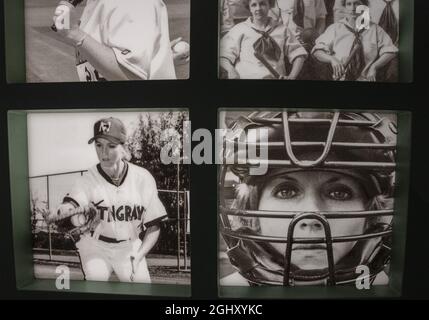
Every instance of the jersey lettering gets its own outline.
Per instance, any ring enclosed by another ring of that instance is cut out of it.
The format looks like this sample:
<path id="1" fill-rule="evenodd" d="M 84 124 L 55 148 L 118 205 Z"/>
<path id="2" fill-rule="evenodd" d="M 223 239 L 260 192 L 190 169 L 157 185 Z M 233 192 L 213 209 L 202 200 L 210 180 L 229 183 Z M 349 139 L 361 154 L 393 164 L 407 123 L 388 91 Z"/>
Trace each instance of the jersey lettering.
<path id="1" fill-rule="evenodd" d="M 99 74 L 99 73 L 89 62 L 85 61 L 84 61 L 77 64 L 77 70 L 80 81 L 92 82 L 95 81 L 95 82 L 100 81 L 108 81 L 103 77 Z"/>
<path id="2" fill-rule="evenodd" d="M 134 205 L 133 207 L 127 205 L 123 205 L 118 207 L 112 206 L 111 208 L 99 206 L 98 208 L 100 213 L 100 218 L 105 221 L 109 222 L 114 221 L 118 221 L 122 222 L 125 221 L 127 222 L 137 220 L 141 220 L 145 209 L 143 206 L 138 205 Z"/>

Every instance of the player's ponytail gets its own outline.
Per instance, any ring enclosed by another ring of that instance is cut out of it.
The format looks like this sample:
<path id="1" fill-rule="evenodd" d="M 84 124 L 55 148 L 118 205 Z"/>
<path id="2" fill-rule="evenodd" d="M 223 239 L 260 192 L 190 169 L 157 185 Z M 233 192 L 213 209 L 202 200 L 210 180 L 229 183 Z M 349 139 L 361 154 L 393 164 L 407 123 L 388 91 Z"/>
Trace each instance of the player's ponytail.
<path id="1" fill-rule="evenodd" d="M 120 145 L 122 149 L 122 159 L 128 161 L 130 161 L 132 157 L 131 154 L 131 153 L 128 148 L 125 144 L 122 144 Z"/>

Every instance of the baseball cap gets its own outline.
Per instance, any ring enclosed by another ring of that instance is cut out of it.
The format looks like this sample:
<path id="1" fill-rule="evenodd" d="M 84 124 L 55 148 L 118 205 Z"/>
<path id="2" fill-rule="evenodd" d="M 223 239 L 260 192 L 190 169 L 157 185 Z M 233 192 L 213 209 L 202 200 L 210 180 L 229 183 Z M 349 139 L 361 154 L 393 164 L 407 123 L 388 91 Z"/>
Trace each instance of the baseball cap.
<path id="1" fill-rule="evenodd" d="M 94 128 L 94 135 L 88 142 L 90 145 L 95 139 L 99 138 L 103 138 L 109 140 L 109 141 L 117 144 L 121 144 L 125 143 L 126 139 L 126 130 L 124 125 L 122 121 L 116 118 L 111 117 L 109 118 L 105 118 L 100 120 L 95 123 Z"/>

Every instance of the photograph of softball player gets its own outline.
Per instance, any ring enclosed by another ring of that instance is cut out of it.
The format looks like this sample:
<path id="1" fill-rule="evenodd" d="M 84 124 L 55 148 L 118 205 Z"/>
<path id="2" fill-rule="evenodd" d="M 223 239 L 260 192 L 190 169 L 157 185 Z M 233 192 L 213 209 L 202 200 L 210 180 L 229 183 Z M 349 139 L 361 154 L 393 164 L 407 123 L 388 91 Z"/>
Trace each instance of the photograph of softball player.
<path id="1" fill-rule="evenodd" d="M 273 285 L 288 286 L 311 285 L 354 285 L 363 267 L 372 285 L 386 285 L 389 281 L 389 272 L 395 180 L 396 130 L 396 115 L 389 113 L 319 112 L 292 112 L 284 110 L 269 112 L 226 112 L 220 117 L 225 119 L 225 126 L 232 129 L 225 138 L 236 142 L 227 144 L 226 154 L 239 156 L 237 146 L 267 146 L 266 173 L 262 175 L 252 175 L 250 169 L 256 162 L 248 158 L 246 164 L 225 164 L 221 166 L 219 186 L 220 201 L 219 218 L 221 239 L 220 262 L 220 284 L 226 286 L 246 286 Z"/>
<path id="2" fill-rule="evenodd" d="M 86 142 L 93 155 L 81 155 L 89 162 L 93 160 L 95 153 L 97 161 L 90 168 L 65 182 L 59 183 L 51 179 L 47 187 L 51 192 L 46 206 L 40 201 L 34 203 L 35 211 L 43 216 L 45 224 L 72 239 L 75 244 L 84 279 L 98 281 L 109 281 L 113 272 L 117 280 L 124 282 L 152 283 L 147 258 L 160 239 L 161 228 L 168 229 L 172 227 L 171 222 L 167 221 L 171 204 L 160 200 L 156 177 L 163 177 L 175 182 L 179 177 L 174 175 L 176 168 L 165 168 L 164 173 L 162 166 L 158 167 L 158 173 L 145 169 L 151 165 L 142 165 L 142 156 L 138 157 L 147 142 L 138 138 L 142 133 L 142 126 L 148 126 L 150 131 L 156 129 L 156 121 L 164 121 L 164 125 L 181 126 L 180 122 L 186 114 L 182 112 L 153 113 L 123 113 L 100 117 L 100 114 L 80 114 L 79 119 L 88 126 L 88 119 L 98 118 L 90 126 L 93 130 Z M 37 161 L 42 161 L 43 154 L 38 154 L 36 149 L 42 142 L 34 139 L 43 137 L 54 145 L 70 143 L 71 148 L 87 150 L 87 147 L 77 145 L 70 140 L 82 124 L 74 124 L 65 118 L 68 114 L 55 117 L 50 115 L 34 116 L 29 123 L 32 133 L 33 151 L 30 155 L 30 164 L 33 157 L 33 170 L 43 170 Z M 54 118 L 62 124 L 62 130 L 71 130 L 66 133 L 50 132 L 60 135 L 55 138 L 47 138 L 48 129 L 40 129 L 41 124 L 52 130 L 56 127 Z M 163 262 L 173 266 L 176 260 L 175 256 L 158 256 L 158 270 Z M 45 185 L 38 188 L 33 185 L 31 189 L 33 202 L 36 202 L 37 194 L 44 191 Z M 62 170 L 62 178 L 66 177 L 65 170 L 67 166 L 76 167 L 76 164 L 61 165 L 54 163 L 55 167 Z M 164 241 L 169 242 L 173 249 L 174 239 L 166 237 Z M 58 204 L 49 199 L 56 194 Z M 57 162 L 62 156 L 58 155 L 56 161 L 44 159 L 48 162 Z M 186 281 L 186 275 L 177 281 Z M 128 131 L 125 124 L 121 118 L 128 122 Z M 78 133 L 77 138 L 83 139 L 83 135 Z M 77 115 L 70 117 L 76 122 Z M 170 190 L 176 195 L 179 190 Z M 180 201 L 186 201 L 182 194 Z M 148 157 L 147 161 L 157 161 Z M 162 246 L 158 245 L 159 254 Z M 173 276 L 170 281 L 176 281 Z M 150 122 L 143 123 L 143 119 Z"/>
<path id="3" fill-rule="evenodd" d="M 236 79 L 282 79 L 397 82 L 399 69 L 398 57 L 399 11 L 399 0 L 276 0 L 224 0 L 220 2 L 219 78 Z M 286 45 L 292 42 L 301 44 L 299 51 L 294 51 Z M 363 18 L 362 6 L 366 6 L 368 14 Z M 286 30 L 283 34 L 279 32 L 280 25 Z M 300 58 L 297 62 L 294 57 Z"/>
<path id="4" fill-rule="evenodd" d="M 188 78 L 190 53 L 189 46 L 190 0 L 61 0 L 26 0 L 26 36 L 27 82 L 97 81 L 183 79 Z"/>

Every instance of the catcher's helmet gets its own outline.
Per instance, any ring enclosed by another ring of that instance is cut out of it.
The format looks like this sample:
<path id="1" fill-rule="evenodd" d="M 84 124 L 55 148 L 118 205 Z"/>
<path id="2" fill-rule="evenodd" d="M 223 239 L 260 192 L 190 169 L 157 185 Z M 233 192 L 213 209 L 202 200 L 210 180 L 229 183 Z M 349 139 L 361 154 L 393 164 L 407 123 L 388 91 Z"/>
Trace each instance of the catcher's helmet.
<path id="1" fill-rule="evenodd" d="M 230 130 L 224 141 L 224 163 L 221 167 L 219 191 L 220 195 L 220 230 L 228 248 L 227 253 L 232 264 L 251 285 L 275 284 L 287 286 L 304 283 L 324 283 L 328 285 L 354 283 L 357 277 L 356 266 L 365 265 L 369 268 L 371 281 L 375 280 L 376 275 L 387 267 L 390 259 L 390 247 L 392 227 L 396 142 L 396 116 L 391 114 L 383 116 L 369 113 L 286 112 L 254 112 L 245 117 L 241 116 L 229 123 Z M 283 211 L 261 210 L 257 205 L 265 182 L 276 174 L 300 172 L 333 172 L 353 177 L 362 185 L 369 201 L 366 210 L 352 211 L 288 211 L 287 207 Z M 297 244 L 322 244 L 326 251 L 327 267 L 315 270 L 303 270 L 291 262 L 292 246 Z M 264 142 L 255 138 L 265 135 L 268 141 L 265 145 L 268 149 L 268 172 L 262 176 L 251 176 L 249 168 L 259 162 L 248 158 L 245 164 L 227 164 L 226 157 L 233 154 L 237 157 L 245 148 L 239 148 L 240 145 L 262 147 Z M 365 219 L 364 233 L 336 236 L 331 234 L 330 225 L 334 219 Z M 298 238 L 293 236 L 296 226 L 303 219 L 316 220 L 323 228 L 324 237 Z M 261 219 L 288 219 L 289 224 L 284 231 L 284 236 L 280 237 L 262 233 L 258 223 Z M 353 243 L 351 251 L 334 263 L 333 243 Z M 272 249 L 275 243 L 285 243 L 285 254 Z"/>

